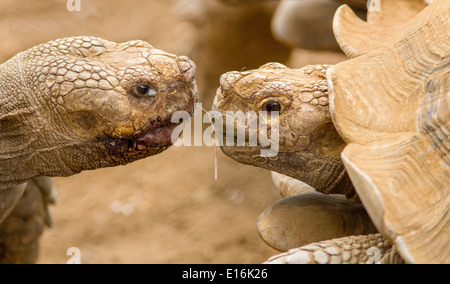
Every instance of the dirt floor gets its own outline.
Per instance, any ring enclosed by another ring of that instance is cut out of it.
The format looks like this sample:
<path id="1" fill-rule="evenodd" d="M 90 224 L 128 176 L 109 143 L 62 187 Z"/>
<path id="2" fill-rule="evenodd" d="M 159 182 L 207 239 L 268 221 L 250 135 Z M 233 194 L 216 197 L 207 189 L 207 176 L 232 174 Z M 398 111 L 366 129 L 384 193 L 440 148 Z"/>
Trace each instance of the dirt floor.
<path id="1" fill-rule="evenodd" d="M 126 166 L 83 173 L 72 177 L 54 179 L 58 190 L 58 202 L 52 209 L 54 220 L 53 228 L 47 230 L 42 237 L 40 263 L 66 263 L 69 258 L 66 253 L 70 247 L 80 248 L 83 263 L 261 263 L 276 252 L 265 245 L 258 236 L 255 226 L 257 216 L 267 207 L 280 198 L 267 171 L 239 164 L 220 154 L 218 180 L 214 181 L 214 152 L 212 148 L 202 147 L 181 147 L 170 149 L 162 154 Z M 0 58 L 2 62 L 18 52 L 38 44 L 61 37 L 80 35 L 92 35 L 120 42 L 135 39 L 146 40 L 158 48 L 172 53 L 189 55 L 190 41 L 196 36 L 196 27 L 180 19 L 176 10 L 176 0 L 127 1 L 109 0 L 82 0 L 81 12 L 67 12 L 65 0 L 18 1 L 2 0 L 0 4 Z M 346 58 L 340 54 L 296 50 L 289 66 L 299 66 L 318 63 L 336 63 Z"/>

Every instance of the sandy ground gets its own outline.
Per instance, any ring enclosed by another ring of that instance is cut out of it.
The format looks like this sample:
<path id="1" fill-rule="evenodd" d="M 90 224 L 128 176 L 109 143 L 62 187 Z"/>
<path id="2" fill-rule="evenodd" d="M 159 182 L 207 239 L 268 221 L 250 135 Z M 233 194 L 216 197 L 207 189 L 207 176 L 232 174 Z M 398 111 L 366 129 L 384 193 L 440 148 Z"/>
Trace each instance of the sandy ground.
<path id="1" fill-rule="evenodd" d="M 242 165 L 220 154 L 218 180 L 214 180 L 214 152 L 212 148 L 202 147 L 181 147 L 170 149 L 164 153 L 127 166 L 82 173 L 72 177 L 54 179 L 58 189 L 58 204 L 52 208 L 54 219 L 53 228 L 47 230 L 42 238 L 40 263 L 66 263 L 69 258 L 66 253 L 70 247 L 80 248 L 83 263 L 261 263 L 276 252 L 265 245 L 258 236 L 255 226 L 257 216 L 267 207 L 279 199 L 268 171 Z M 93 35 L 120 42 L 135 39 L 147 40 L 158 48 L 177 54 L 189 54 L 189 43 L 196 31 L 195 27 L 181 20 L 174 11 L 176 0 L 127 1 L 107 0 L 82 0 L 82 12 L 67 12 L 65 0 L 18 1 L 2 0 L 0 4 L 0 58 L 2 62 L 18 52 L 38 44 L 61 37 L 80 35 Z M 343 55 L 296 50 L 290 66 L 299 66 L 318 63 L 335 63 L 344 59 Z"/>

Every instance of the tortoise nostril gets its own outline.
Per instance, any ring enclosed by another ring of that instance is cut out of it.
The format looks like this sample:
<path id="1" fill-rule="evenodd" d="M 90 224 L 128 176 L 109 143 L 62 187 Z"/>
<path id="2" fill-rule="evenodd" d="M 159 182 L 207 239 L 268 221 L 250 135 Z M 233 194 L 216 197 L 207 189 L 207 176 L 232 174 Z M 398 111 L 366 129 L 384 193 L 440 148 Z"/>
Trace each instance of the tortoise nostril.
<path id="1" fill-rule="evenodd" d="M 234 72 L 229 72 L 222 75 L 220 79 L 220 85 L 223 87 L 227 88 L 232 87 L 243 77 L 239 72 L 233 71 Z"/>
<path id="2" fill-rule="evenodd" d="M 184 61 L 180 61 L 182 62 L 178 62 L 178 66 L 181 72 L 182 73 L 184 74 L 185 73 L 191 69 L 191 65 L 188 62 Z"/>
<path id="3" fill-rule="evenodd" d="M 194 68 L 195 68 L 195 65 L 192 60 L 185 56 L 181 56 L 177 58 L 177 61 L 180 72 L 183 74 L 189 71 Z"/>
<path id="4" fill-rule="evenodd" d="M 222 91 L 223 91 L 224 86 L 225 87 L 229 87 L 230 86 L 228 78 L 229 77 L 229 73 L 225 73 L 227 74 L 223 74 L 220 78 L 220 87 Z"/>
<path id="5" fill-rule="evenodd" d="M 196 70 L 196 66 L 192 60 L 185 56 L 181 56 L 177 58 L 178 69 L 179 67 L 180 72 L 183 76 L 183 79 L 188 82 L 192 81 L 195 77 Z"/>

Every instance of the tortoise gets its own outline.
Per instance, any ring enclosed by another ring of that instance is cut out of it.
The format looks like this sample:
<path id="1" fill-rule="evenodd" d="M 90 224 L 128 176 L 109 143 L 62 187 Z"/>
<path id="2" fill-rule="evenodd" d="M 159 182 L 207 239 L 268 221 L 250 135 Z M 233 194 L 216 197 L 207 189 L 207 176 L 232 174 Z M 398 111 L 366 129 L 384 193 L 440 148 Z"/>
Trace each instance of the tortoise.
<path id="1" fill-rule="evenodd" d="M 270 260 L 279 263 L 330 263 L 367 262 L 367 253 L 376 249 L 382 262 L 431 263 L 449 263 L 450 207 L 450 34 L 450 1 L 436 0 L 427 6 L 422 0 L 403 1 L 383 0 L 380 11 L 368 11 L 367 22 L 360 20 L 346 4 L 337 10 L 333 23 L 336 38 L 343 51 L 351 59 L 334 66 L 321 65 L 292 69 L 277 63 L 269 63 L 257 70 L 224 74 L 212 109 L 227 117 L 226 111 L 273 111 L 278 125 L 268 120 L 263 121 L 270 127 L 279 127 L 279 154 L 275 157 L 260 157 L 262 145 L 241 147 L 222 144 L 221 148 L 224 153 L 237 161 L 276 171 L 305 182 L 322 193 L 344 194 L 353 202 L 362 202 L 373 223 L 380 233 L 360 236 L 350 236 L 316 243 L 298 248 Z M 233 137 L 236 131 L 251 126 L 237 122 L 233 133 L 224 133 Z M 314 212 L 307 216 L 313 218 Z"/>
<path id="2" fill-rule="evenodd" d="M 170 122 L 175 111 L 185 111 L 192 114 L 198 95 L 195 79 L 196 65 L 186 56 L 176 56 L 155 48 L 147 42 L 136 40 L 123 43 L 116 43 L 95 37 L 81 36 L 60 39 L 39 45 L 18 54 L 0 66 L 0 224 L 0 263 L 31 263 L 36 261 L 37 251 L 37 241 L 45 224 L 50 224 L 47 205 L 53 201 L 53 186 L 47 177 L 68 176 L 87 170 L 122 165 L 160 153 L 172 145 L 171 135 L 177 124 Z M 11 213 L 18 203 L 18 208 Z"/>

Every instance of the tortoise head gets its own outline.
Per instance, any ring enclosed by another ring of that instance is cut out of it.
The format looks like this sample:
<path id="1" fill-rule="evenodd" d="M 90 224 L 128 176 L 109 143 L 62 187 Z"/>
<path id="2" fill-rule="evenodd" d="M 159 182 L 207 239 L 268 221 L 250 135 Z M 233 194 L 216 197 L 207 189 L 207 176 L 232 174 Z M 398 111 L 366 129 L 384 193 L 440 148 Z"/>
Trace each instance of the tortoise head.
<path id="1" fill-rule="evenodd" d="M 171 137 L 172 131 L 177 125 L 171 123 L 171 117 L 177 110 L 192 113 L 198 94 L 194 77 L 196 68 L 193 62 L 186 57 L 179 57 L 154 48 L 148 43 L 141 41 L 133 41 L 119 44 L 93 37 L 76 37 L 63 39 L 40 45 L 20 54 L 8 62 L 4 68 L 10 74 L 2 77 L 19 86 L 20 90 L 5 90 L 15 94 L 24 104 L 15 108 L 24 115 L 15 117 L 16 122 L 25 125 L 21 130 L 24 135 L 17 142 L 31 146 L 26 153 L 21 153 L 23 160 L 28 161 L 27 178 L 37 175 L 64 176 L 90 169 L 120 165 L 160 153 L 172 145 Z M 22 74 L 19 78 L 14 73 Z"/>
<path id="2" fill-rule="evenodd" d="M 290 69 L 283 65 L 276 63 L 269 63 L 256 70 L 241 72 L 231 72 L 224 74 L 221 78 L 221 86 L 218 90 L 214 104 L 213 109 L 221 113 L 227 125 L 223 127 L 224 131 L 222 149 L 225 154 L 242 163 L 253 165 L 282 173 L 301 180 L 323 192 L 329 193 L 339 191 L 338 185 L 345 181 L 346 185 L 351 188 L 339 156 L 345 145 L 332 124 L 328 102 L 328 90 L 325 72 L 329 65 L 308 66 L 301 69 Z M 275 132 L 278 136 L 277 154 L 270 157 L 261 157 L 261 152 L 266 146 L 252 136 L 252 127 L 258 129 L 253 129 L 253 135 L 271 137 Z M 246 144 L 229 145 L 226 140 L 231 141 L 230 136 L 235 137 L 240 130 L 246 131 Z M 261 113 L 267 112 L 267 118 L 260 115 L 258 123 L 253 123 L 246 118 L 252 117 L 248 113 Z M 235 121 L 231 114 L 240 112 L 244 114 L 245 119 Z M 258 144 L 251 145 L 250 141 L 252 137 Z M 233 131 L 229 125 L 234 125 Z M 267 130 L 262 127 L 267 125 Z M 278 131 L 272 131 L 274 127 Z"/>

